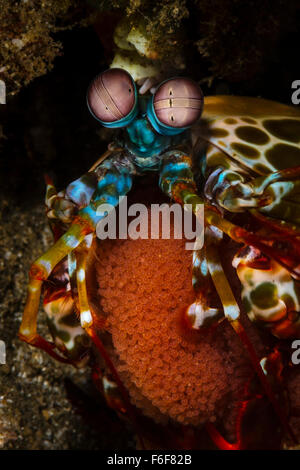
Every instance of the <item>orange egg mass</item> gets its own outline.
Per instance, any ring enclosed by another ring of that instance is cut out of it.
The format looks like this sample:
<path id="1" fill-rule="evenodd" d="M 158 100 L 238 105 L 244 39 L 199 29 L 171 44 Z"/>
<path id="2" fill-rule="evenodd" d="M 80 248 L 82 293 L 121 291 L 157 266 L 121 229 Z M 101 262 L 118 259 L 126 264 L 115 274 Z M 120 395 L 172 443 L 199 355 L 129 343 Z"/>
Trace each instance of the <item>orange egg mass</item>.
<path id="1" fill-rule="evenodd" d="M 107 329 L 111 334 L 113 359 L 117 370 L 130 396 L 131 402 L 145 414 L 158 422 L 164 423 L 169 421 L 196 426 L 208 421 L 222 421 L 225 427 L 232 431 L 236 407 L 243 398 L 243 390 L 246 382 L 253 374 L 248 357 L 235 333 L 227 322 L 223 322 L 214 329 L 203 332 L 189 330 L 183 321 L 184 311 L 196 299 L 192 286 L 192 252 L 185 249 L 185 240 L 167 239 L 112 240 L 98 241 L 96 253 L 96 274 L 101 308 L 107 319 Z"/>

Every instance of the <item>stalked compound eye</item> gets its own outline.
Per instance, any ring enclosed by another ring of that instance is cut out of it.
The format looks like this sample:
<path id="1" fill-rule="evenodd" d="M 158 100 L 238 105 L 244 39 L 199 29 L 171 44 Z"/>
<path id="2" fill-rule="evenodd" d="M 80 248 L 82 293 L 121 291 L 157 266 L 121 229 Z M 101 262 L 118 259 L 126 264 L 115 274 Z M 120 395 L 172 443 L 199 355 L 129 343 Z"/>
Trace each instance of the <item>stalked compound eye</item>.
<path id="1" fill-rule="evenodd" d="M 197 83 L 190 79 L 181 77 L 177 77 L 163 82 L 158 88 L 153 96 L 152 105 L 148 110 L 148 116 L 151 123 L 158 132 L 168 135 L 173 135 L 181 132 L 195 123 L 201 116 L 204 101 L 203 94 Z"/>
<path id="2" fill-rule="evenodd" d="M 100 74 L 93 80 L 88 89 L 87 96 L 87 102 L 89 109 L 92 114 L 103 126 L 113 128 L 126 126 L 134 119 L 137 113 L 137 94 L 134 81 L 128 72 L 122 69 L 117 68 L 113 68 L 105 71 Z"/>

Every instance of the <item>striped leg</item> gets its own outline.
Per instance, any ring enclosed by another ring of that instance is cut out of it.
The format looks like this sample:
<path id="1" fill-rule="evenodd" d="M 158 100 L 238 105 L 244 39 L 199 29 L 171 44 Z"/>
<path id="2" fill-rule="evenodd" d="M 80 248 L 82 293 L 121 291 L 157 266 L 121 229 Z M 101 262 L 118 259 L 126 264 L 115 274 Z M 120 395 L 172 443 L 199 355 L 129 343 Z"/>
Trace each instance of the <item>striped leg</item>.
<path id="1" fill-rule="evenodd" d="M 77 310 L 75 306 L 76 300 L 71 289 L 70 270 L 70 261 L 65 259 L 57 265 L 51 274 L 49 282 L 45 283 L 43 295 L 43 308 L 47 316 L 47 324 L 57 349 L 65 357 L 70 359 L 70 363 L 72 363 L 78 367 L 84 366 L 87 362 L 89 358 L 88 350 L 90 346 L 85 332 L 81 327 L 77 315 Z"/>
<path id="2" fill-rule="evenodd" d="M 300 171 L 300 166 L 286 169 L 271 173 L 267 175 L 258 177 L 249 181 L 249 176 L 246 180 L 241 173 L 225 169 L 218 168 L 208 177 L 204 191 L 208 199 L 217 201 L 220 206 L 232 212 L 241 212 L 244 208 L 248 209 L 265 207 L 274 202 L 276 196 L 276 192 L 273 187 L 273 192 L 268 191 L 268 188 L 275 183 L 280 182 L 290 182 L 299 179 Z M 281 198 L 280 192 L 278 197 Z"/>
<path id="3" fill-rule="evenodd" d="M 197 207 L 204 204 L 204 200 L 197 194 L 197 189 L 194 181 L 191 158 L 182 152 L 171 151 L 165 154 L 160 172 L 160 187 L 170 198 L 183 205 L 188 204 L 192 205 L 194 214 L 197 216 Z M 205 203 L 204 218 L 205 225 L 215 227 L 227 235 L 233 240 L 239 243 L 255 247 L 266 255 L 272 258 L 289 271 L 295 279 L 300 279 L 300 273 L 299 256 L 295 256 L 295 253 L 284 250 L 277 246 L 275 250 L 270 244 L 271 239 L 265 240 L 260 236 L 250 232 L 245 229 L 234 224 L 223 217 L 216 207 L 211 206 Z"/>
<path id="4" fill-rule="evenodd" d="M 189 306 L 186 312 L 186 319 L 190 327 L 196 329 L 209 326 L 223 316 L 223 312 L 218 308 L 212 306 L 213 302 L 214 293 L 212 293 L 213 287 L 208 269 L 206 255 L 206 245 L 200 250 L 193 251 L 193 260 L 192 265 L 193 277 L 192 281 L 195 292 L 195 302 Z M 182 151 L 169 151 L 164 156 L 160 171 L 160 186 L 163 191 L 168 194 L 170 198 L 183 205 L 185 202 L 194 204 L 192 200 L 187 202 L 182 199 L 187 194 L 196 196 L 194 207 L 198 204 L 204 204 L 196 194 L 196 187 L 192 170 L 192 162 L 190 157 Z"/>
<path id="5" fill-rule="evenodd" d="M 104 203 L 116 207 L 119 202 L 119 196 L 123 196 L 130 190 L 132 183 L 131 168 L 128 166 L 116 165 L 112 159 L 104 161 L 97 170 L 100 178 L 96 189 L 89 204 L 78 212 L 67 232 L 63 234 L 49 250 L 32 264 L 29 274 L 29 282 L 27 299 L 19 332 L 19 337 L 27 343 L 45 350 L 50 355 L 56 359 L 65 362 L 69 362 L 54 351 L 55 346 L 37 334 L 37 318 L 40 300 L 42 286 L 43 282 L 47 279 L 54 268 L 61 260 L 78 247 L 79 247 L 87 235 L 94 232 L 97 224 L 106 214 L 101 212 L 101 207 Z M 81 302 L 84 303 L 84 292 L 81 295 Z M 92 324 L 89 320 L 86 324 Z"/>
<path id="6" fill-rule="evenodd" d="M 232 292 L 230 285 L 223 270 L 219 257 L 217 247 L 217 243 L 211 243 L 209 241 L 206 248 L 207 252 L 207 265 L 217 292 L 222 304 L 225 316 L 243 343 L 248 353 L 256 373 L 284 428 L 293 436 L 286 419 L 280 408 L 269 383 L 265 376 L 259 360 L 253 347 L 239 319 L 240 315 L 239 307 Z M 163 191 L 167 193 L 172 199 L 181 204 L 192 204 L 193 211 L 197 217 L 197 205 L 203 204 L 203 200 L 197 194 L 192 169 L 191 159 L 181 152 L 169 152 L 163 162 L 160 175 L 160 185 Z M 263 245 L 260 241 L 258 237 L 235 225 L 223 218 L 215 209 L 208 206 L 204 213 L 204 221 L 206 226 L 212 226 L 217 228 L 228 235 L 234 240 L 240 243 L 251 244 L 259 249 L 263 246 L 262 251 L 268 251 L 268 247 Z"/>
<path id="7" fill-rule="evenodd" d="M 77 287 L 78 291 L 78 296 L 80 316 L 80 320 L 82 328 L 86 328 L 91 326 L 93 322 L 92 314 L 90 310 L 89 305 L 87 293 L 86 280 L 86 266 L 88 251 L 93 239 L 90 235 L 84 241 L 75 251 L 77 265 L 76 274 Z"/>
<path id="8" fill-rule="evenodd" d="M 207 198 L 212 201 L 216 201 L 220 207 L 232 212 L 240 212 L 248 208 L 258 208 L 269 204 L 272 202 L 272 198 L 270 194 L 264 194 L 263 190 L 258 194 L 247 180 L 243 174 L 227 169 L 223 169 L 219 167 L 211 173 L 207 179 L 204 190 L 204 192 Z"/>
<path id="9" fill-rule="evenodd" d="M 195 293 L 195 302 L 188 307 L 186 311 L 186 318 L 190 327 L 197 330 L 204 327 L 205 328 L 216 324 L 224 318 L 223 309 L 219 307 L 219 303 L 216 298 L 215 290 L 208 267 L 207 259 L 206 246 L 205 246 L 200 250 L 195 250 L 193 253 L 192 268 L 192 282 Z M 206 228 L 206 234 L 210 230 Z"/>

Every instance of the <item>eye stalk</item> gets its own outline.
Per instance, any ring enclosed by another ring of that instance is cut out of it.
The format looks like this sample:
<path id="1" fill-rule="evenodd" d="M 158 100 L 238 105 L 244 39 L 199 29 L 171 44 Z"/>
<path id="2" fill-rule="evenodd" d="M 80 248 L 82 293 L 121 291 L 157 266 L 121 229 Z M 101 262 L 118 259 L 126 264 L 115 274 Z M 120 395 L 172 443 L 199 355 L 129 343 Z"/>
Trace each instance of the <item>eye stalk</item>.
<path id="1" fill-rule="evenodd" d="M 91 113 L 103 126 L 111 128 L 117 128 L 124 127 L 131 123 L 135 118 L 138 112 L 138 100 L 136 87 L 133 79 L 129 73 L 122 69 L 116 68 L 111 68 L 99 74 L 91 83 L 87 92 L 87 104 Z"/>
<path id="2" fill-rule="evenodd" d="M 155 130 L 161 134 L 166 135 L 175 135 L 180 133 L 192 126 L 200 117 L 202 113 L 204 101 L 202 90 L 197 83 L 190 79 L 182 77 L 175 77 L 164 82 L 159 86 L 148 106 L 147 112 L 148 118 Z"/>

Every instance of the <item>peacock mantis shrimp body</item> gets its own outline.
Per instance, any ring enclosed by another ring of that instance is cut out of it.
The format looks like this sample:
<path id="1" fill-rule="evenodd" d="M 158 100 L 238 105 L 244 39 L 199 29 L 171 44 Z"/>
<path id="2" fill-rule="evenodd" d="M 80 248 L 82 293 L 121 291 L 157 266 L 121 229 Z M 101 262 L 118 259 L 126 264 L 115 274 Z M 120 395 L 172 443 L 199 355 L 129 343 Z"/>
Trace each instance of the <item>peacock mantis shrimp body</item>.
<path id="1" fill-rule="evenodd" d="M 55 359 L 79 365 L 86 363 L 92 342 L 104 357 L 118 386 L 123 389 L 97 333 L 99 324 L 87 295 L 87 262 L 97 224 L 105 215 L 101 211 L 102 204 L 117 206 L 119 199 L 130 191 L 135 177 L 154 171 L 159 173 L 160 189 L 178 204 L 191 204 L 196 217 L 198 206 L 204 204 L 205 240 L 204 248 L 193 253 L 193 283 L 196 301 L 186 309 L 186 321 L 192 329 L 202 329 L 226 318 L 240 337 L 248 351 L 255 370 L 283 425 L 289 430 L 284 416 L 276 400 L 268 379 L 240 321 L 240 308 L 229 282 L 220 257 L 219 246 L 224 237 L 231 239 L 238 247 L 232 262 L 241 283 L 241 294 L 245 310 L 251 320 L 267 327 L 276 338 L 295 338 L 300 334 L 299 205 L 300 189 L 300 111 L 287 106 L 259 99 L 239 97 L 208 97 L 204 100 L 199 86 L 187 78 L 174 78 L 163 82 L 151 96 L 139 96 L 134 81 L 128 73 L 120 69 L 110 69 L 96 77 L 89 88 L 87 98 L 90 112 L 105 127 L 122 130 L 108 150 L 87 173 L 58 194 L 51 180 L 47 181 L 46 208 L 56 243 L 32 265 L 29 275 L 28 295 L 19 335 L 21 339 L 32 345 L 43 349 Z M 44 307 L 48 315 L 49 327 L 55 342 L 48 342 L 37 334 L 37 318 L 40 296 L 44 284 Z M 208 430 L 219 446 L 226 447 L 216 430 Z"/>

